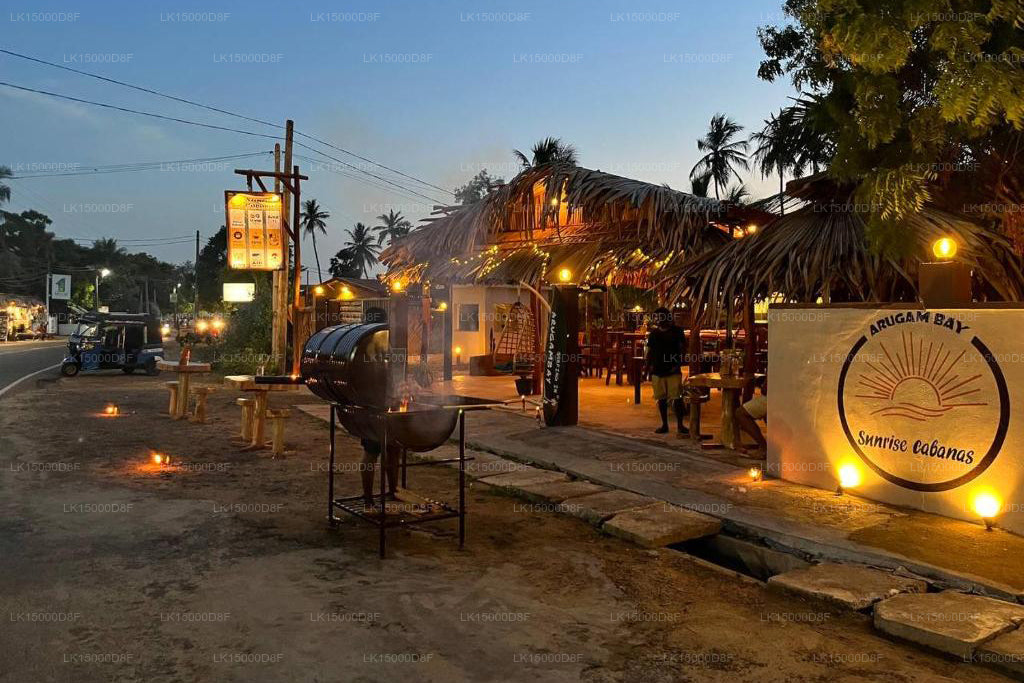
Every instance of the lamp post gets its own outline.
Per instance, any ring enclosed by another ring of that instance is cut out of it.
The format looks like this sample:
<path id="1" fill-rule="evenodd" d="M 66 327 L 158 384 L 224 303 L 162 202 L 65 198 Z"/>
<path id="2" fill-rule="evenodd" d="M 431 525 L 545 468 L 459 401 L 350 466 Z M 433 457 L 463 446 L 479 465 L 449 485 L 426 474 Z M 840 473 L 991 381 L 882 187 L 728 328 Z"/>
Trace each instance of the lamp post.
<path id="1" fill-rule="evenodd" d="M 106 268 L 97 270 L 95 278 L 95 307 L 98 313 L 100 306 L 99 289 L 100 279 L 109 276 L 112 272 Z"/>

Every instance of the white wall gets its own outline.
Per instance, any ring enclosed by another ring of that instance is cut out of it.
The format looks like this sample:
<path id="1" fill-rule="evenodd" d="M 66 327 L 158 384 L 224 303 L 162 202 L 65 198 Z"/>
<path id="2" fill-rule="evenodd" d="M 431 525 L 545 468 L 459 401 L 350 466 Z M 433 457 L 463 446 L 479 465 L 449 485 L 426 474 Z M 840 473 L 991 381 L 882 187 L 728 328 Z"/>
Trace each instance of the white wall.
<path id="1" fill-rule="evenodd" d="M 769 361 L 768 474 L 823 489 L 835 489 L 842 467 L 852 468 L 862 481 L 850 491 L 865 497 L 977 522 L 973 504 L 979 495 L 992 495 L 1002 502 L 999 524 L 1024 534 L 1024 428 L 1019 407 L 1024 398 L 1024 309 L 1003 307 L 946 310 L 882 307 L 773 306 L 769 313 Z"/>
<path id="2" fill-rule="evenodd" d="M 453 313 L 453 347 L 458 346 L 462 348 L 462 362 L 467 363 L 470 356 L 483 355 L 488 353 L 489 335 L 494 319 L 494 307 L 499 304 L 511 304 L 517 300 L 517 286 L 455 285 L 453 289 L 453 302 L 455 306 Z M 458 330 L 459 307 L 464 304 L 477 304 L 479 308 L 479 330 L 475 332 L 463 332 Z M 530 297 L 528 290 L 523 290 L 519 298 L 525 305 L 529 305 Z"/>

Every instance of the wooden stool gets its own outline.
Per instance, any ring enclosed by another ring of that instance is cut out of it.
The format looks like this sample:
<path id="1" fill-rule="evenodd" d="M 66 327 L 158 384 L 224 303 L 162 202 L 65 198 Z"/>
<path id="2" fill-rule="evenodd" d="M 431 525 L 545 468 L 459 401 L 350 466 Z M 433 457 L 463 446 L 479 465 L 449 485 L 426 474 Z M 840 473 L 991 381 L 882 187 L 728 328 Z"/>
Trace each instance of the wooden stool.
<path id="1" fill-rule="evenodd" d="M 241 417 L 241 426 L 239 438 L 244 445 L 248 445 L 252 440 L 253 417 L 256 401 L 254 398 L 237 398 L 235 402 L 242 408 Z"/>
<path id="2" fill-rule="evenodd" d="M 216 387 L 202 386 L 192 388 L 191 392 L 196 398 L 196 405 L 192 421 L 199 423 L 206 423 L 206 406 L 207 396 L 215 390 Z"/>
<path id="3" fill-rule="evenodd" d="M 273 426 L 272 457 L 279 457 L 285 454 L 284 434 L 285 424 L 285 419 L 290 416 L 291 409 L 268 409 L 265 416 L 273 421 Z"/>
<path id="4" fill-rule="evenodd" d="M 179 381 L 169 381 L 164 383 L 164 385 L 169 391 L 169 397 L 168 416 L 175 417 L 176 412 L 177 398 L 179 386 Z"/>

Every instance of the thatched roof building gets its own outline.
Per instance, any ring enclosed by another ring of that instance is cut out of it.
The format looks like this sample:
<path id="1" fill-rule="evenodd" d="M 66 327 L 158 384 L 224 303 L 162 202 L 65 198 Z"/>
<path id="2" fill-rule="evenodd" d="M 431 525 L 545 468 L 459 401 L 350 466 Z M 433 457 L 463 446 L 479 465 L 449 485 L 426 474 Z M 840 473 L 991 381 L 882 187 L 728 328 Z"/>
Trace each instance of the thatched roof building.
<path id="1" fill-rule="evenodd" d="M 657 284 L 665 267 L 681 258 L 705 252 L 729 242 L 730 227 L 769 220 L 773 214 L 691 195 L 666 187 L 575 166 L 550 164 L 526 169 L 508 183 L 473 205 L 454 207 L 398 241 L 382 254 L 381 260 L 389 267 L 388 280 L 420 281 L 424 280 L 492 282 L 522 281 L 535 286 L 545 280 L 547 273 L 569 268 L 576 282 L 607 282 L 645 286 Z"/>
<path id="2" fill-rule="evenodd" d="M 942 236 L 954 239 L 959 247 L 957 258 L 973 267 L 980 297 L 1015 301 L 1024 298 L 1024 271 L 1010 241 L 1000 233 L 959 216 L 928 205 L 905 219 L 905 236 L 908 241 L 899 256 L 880 253 L 872 247 L 866 229 L 866 207 L 858 206 L 849 188 L 840 187 L 821 175 L 789 182 L 786 193 L 802 202 L 801 209 L 775 218 L 749 236 L 686 260 L 665 272 L 673 281 L 670 297 L 689 296 L 716 309 L 719 304 L 749 294 L 760 300 L 779 295 L 792 302 L 815 302 L 820 296 L 827 301 L 913 301 L 917 299 L 917 268 L 919 263 L 932 260 L 931 245 Z"/>

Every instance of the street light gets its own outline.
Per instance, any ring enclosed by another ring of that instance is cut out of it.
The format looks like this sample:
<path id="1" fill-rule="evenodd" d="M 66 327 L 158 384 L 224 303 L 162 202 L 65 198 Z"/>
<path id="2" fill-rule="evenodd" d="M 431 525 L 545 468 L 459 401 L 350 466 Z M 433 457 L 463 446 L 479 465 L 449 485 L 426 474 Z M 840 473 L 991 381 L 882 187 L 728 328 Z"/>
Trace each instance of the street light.
<path id="1" fill-rule="evenodd" d="M 111 271 L 105 267 L 97 271 L 95 279 L 95 306 L 98 313 L 100 306 L 99 293 L 99 289 L 100 277 L 104 278 L 110 275 Z"/>

